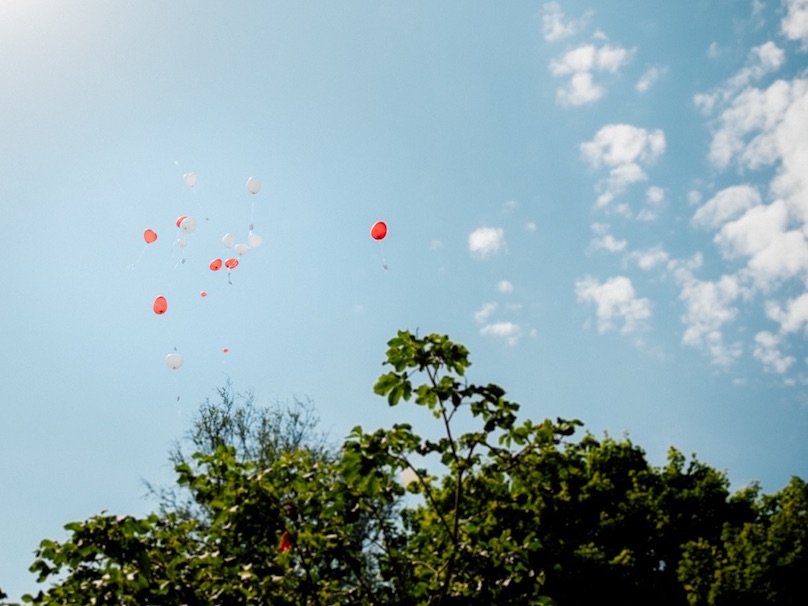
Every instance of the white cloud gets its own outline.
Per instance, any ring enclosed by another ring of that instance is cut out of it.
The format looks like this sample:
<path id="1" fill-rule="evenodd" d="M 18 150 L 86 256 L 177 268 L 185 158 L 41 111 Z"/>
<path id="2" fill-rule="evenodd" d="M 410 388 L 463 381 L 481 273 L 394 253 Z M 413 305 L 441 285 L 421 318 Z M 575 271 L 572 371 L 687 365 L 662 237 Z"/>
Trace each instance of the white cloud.
<path id="1" fill-rule="evenodd" d="M 542 8 L 542 29 L 544 37 L 547 42 L 554 42 L 574 35 L 580 31 L 585 25 L 591 13 L 587 13 L 581 19 L 573 20 L 566 19 L 558 2 L 553 1 L 545 3 Z"/>
<path id="2" fill-rule="evenodd" d="M 709 46 L 707 50 L 707 56 L 711 59 L 715 59 L 719 57 L 722 52 L 717 42 L 713 41 Z"/>
<path id="3" fill-rule="evenodd" d="M 474 316 L 476 321 L 479 323 L 485 322 L 498 307 L 497 303 L 491 302 L 484 304 L 482 308 L 476 312 Z"/>
<path id="4" fill-rule="evenodd" d="M 692 219 L 693 224 L 700 227 L 717 228 L 729 220 L 735 218 L 750 208 L 761 204 L 761 197 L 756 188 L 750 185 L 736 185 L 724 189 L 720 191 L 697 210 Z"/>
<path id="5" fill-rule="evenodd" d="M 525 225 L 526 230 L 531 232 L 536 231 L 537 227 L 536 223 L 532 221 L 528 221 Z"/>
<path id="6" fill-rule="evenodd" d="M 659 129 L 651 131 L 628 124 L 610 124 L 601 128 L 592 140 L 581 144 L 581 151 L 585 160 L 595 169 L 605 167 L 609 169 L 609 175 L 598 183 L 597 190 L 601 192 L 597 200 L 597 206 L 606 206 L 630 185 L 648 179 L 641 164 L 649 164 L 661 156 L 666 147 L 665 134 Z"/>
<path id="7" fill-rule="evenodd" d="M 698 348 L 707 353 L 716 365 L 728 366 L 741 355 L 741 348 L 738 344 L 728 345 L 723 341 L 722 327 L 736 318 L 738 311 L 734 303 L 744 292 L 736 277 L 731 275 L 725 275 L 716 281 L 703 281 L 694 277 L 693 270 L 701 264 L 701 256 L 697 255 L 691 262 L 678 261 L 670 263 L 675 277 L 681 288 L 679 299 L 685 304 L 685 313 L 681 319 L 686 327 L 682 340 L 683 344 Z"/>
<path id="8" fill-rule="evenodd" d="M 772 202 L 764 204 L 759 193 L 749 186 L 739 185 L 722 191 L 694 214 L 694 223 L 714 227 L 722 226 L 714 239 L 726 259 L 741 259 L 746 264 L 738 274 L 758 289 L 767 291 L 790 279 L 806 280 L 808 272 L 808 143 L 808 79 L 778 80 L 765 88 L 746 86 L 741 90 L 732 90 L 736 83 L 748 83 L 750 70 L 748 66 L 729 81 L 730 85 L 723 90 L 733 94 L 721 99 L 722 110 L 718 117 L 718 127 L 712 138 L 709 157 L 716 167 L 724 169 L 734 164 L 744 171 L 773 166 L 775 175 L 770 183 L 769 192 Z M 782 52 L 771 43 L 757 48 L 754 54 L 760 71 L 777 67 L 782 61 Z"/>
<path id="9" fill-rule="evenodd" d="M 657 246 L 644 251 L 634 251 L 628 255 L 628 258 L 636 263 L 639 268 L 647 271 L 652 269 L 657 266 L 667 263 L 669 256 L 667 252 L 660 246 Z"/>
<path id="10" fill-rule="evenodd" d="M 499 322 L 483 326 L 480 330 L 480 334 L 486 336 L 492 336 L 498 338 L 504 338 L 510 346 L 516 345 L 521 334 L 521 330 L 519 326 L 511 322 Z"/>
<path id="11" fill-rule="evenodd" d="M 766 370 L 780 374 L 784 374 L 796 360 L 791 356 L 785 356 L 780 352 L 781 338 L 767 331 L 761 331 L 755 335 L 755 346 L 753 352 L 754 357 L 762 362 Z"/>
<path id="12" fill-rule="evenodd" d="M 648 206 L 640 210 L 636 217 L 638 221 L 653 221 L 659 218 L 659 212 L 661 204 L 665 201 L 665 190 L 657 186 L 651 186 L 646 189 L 645 196 L 646 202 Z"/>
<path id="13" fill-rule="evenodd" d="M 593 232 L 601 236 L 590 241 L 590 250 L 606 250 L 610 252 L 618 252 L 626 248 L 628 242 L 624 240 L 618 240 L 608 233 L 609 229 L 609 224 L 596 222 L 590 226 Z"/>
<path id="14" fill-rule="evenodd" d="M 725 224 L 718 233 L 715 239 L 725 256 L 730 258 L 740 256 L 753 256 L 768 248 L 777 237 L 784 232 L 788 219 L 786 206 L 781 200 L 769 205 L 760 205 L 750 208 L 737 219 Z"/>
<path id="15" fill-rule="evenodd" d="M 478 258 L 483 259 L 495 254 L 505 249 L 506 245 L 504 237 L 504 232 L 503 228 L 483 227 L 476 230 L 470 234 L 468 240 L 469 250 L 472 255 Z"/>
<path id="16" fill-rule="evenodd" d="M 714 239 L 726 258 L 748 257 L 743 274 L 751 279 L 754 285 L 763 290 L 767 290 L 785 280 L 796 277 L 804 277 L 808 271 L 808 243 L 803 232 L 799 230 L 787 230 L 788 218 L 788 210 L 784 201 L 778 200 L 771 204 L 758 206 L 749 209 L 738 219 L 724 225 Z"/>
<path id="17" fill-rule="evenodd" d="M 511 293 L 514 289 L 513 285 L 510 281 L 506 280 L 500 280 L 497 285 L 497 290 L 502 293 Z"/>
<path id="18" fill-rule="evenodd" d="M 781 28 L 786 37 L 792 40 L 800 40 L 804 49 L 808 47 L 808 0 L 784 0 L 787 7 L 787 16 L 781 20 Z"/>
<path id="19" fill-rule="evenodd" d="M 594 82 L 593 74 L 597 72 L 616 73 L 629 60 L 631 52 L 624 48 L 605 44 L 599 48 L 592 44 L 587 44 L 575 48 L 567 52 L 559 59 L 550 62 L 550 72 L 557 77 L 570 76 L 568 84 L 557 91 L 557 101 L 563 106 L 578 106 L 594 102 L 601 98 L 605 93 L 605 89 L 600 85 Z"/>
<path id="20" fill-rule="evenodd" d="M 557 99 L 560 104 L 564 106 L 578 106 L 588 104 L 596 101 L 605 95 L 605 88 L 595 84 L 591 73 L 587 72 L 581 72 L 573 75 L 570 79 L 568 86 L 557 91 Z"/>
<path id="21" fill-rule="evenodd" d="M 595 169 L 602 166 L 613 167 L 621 167 L 641 161 L 652 161 L 659 157 L 665 150 L 666 143 L 663 131 L 659 130 L 650 131 L 627 124 L 610 124 L 601 128 L 592 140 L 581 144 L 581 149 L 584 156 Z"/>
<path id="22" fill-rule="evenodd" d="M 608 233 L 610 225 L 607 223 L 603 223 L 598 222 L 591 224 L 590 229 L 595 233 L 599 235 L 604 235 Z"/>
<path id="23" fill-rule="evenodd" d="M 635 85 L 635 90 L 640 93 L 646 93 L 656 82 L 663 73 L 665 71 L 657 67 L 651 67 L 644 73 Z"/>
<path id="24" fill-rule="evenodd" d="M 746 65 L 735 75 L 716 90 L 710 93 L 699 93 L 694 96 L 694 103 L 706 113 L 710 113 L 719 105 L 726 102 L 745 89 L 753 82 L 762 78 L 763 76 L 778 70 L 785 63 L 785 52 L 770 41 L 752 49 L 748 55 Z"/>
<path id="25" fill-rule="evenodd" d="M 576 294 L 580 302 L 593 302 L 596 306 L 596 313 L 598 321 L 598 332 L 603 333 L 616 327 L 616 323 L 622 322 L 621 333 L 631 333 L 643 327 L 646 321 L 651 315 L 651 304 L 647 298 L 636 298 L 631 280 L 624 276 L 614 276 L 602 284 L 590 275 L 576 282 Z"/>
<path id="26" fill-rule="evenodd" d="M 766 316 L 780 324 L 780 331 L 785 334 L 793 333 L 808 327 L 808 293 L 804 293 L 797 298 L 788 300 L 785 309 L 774 302 L 769 302 L 766 307 Z"/>
<path id="27" fill-rule="evenodd" d="M 608 234 L 600 238 L 593 239 L 590 243 L 590 247 L 596 250 L 600 249 L 612 252 L 618 252 L 624 250 L 627 245 L 627 240 L 617 240 L 612 234 Z"/>
<path id="28" fill-rule="evenodd" d="M 719 117 L 720 128 L 713 136 L 710 147 L 710 160 L 721 170 L 735 160 L 740 166 L 754 169 L 775 163 L 785 150 L 797 150 L 807 144 L 794 140 L 800 133 L 787 132 L 786 128 L 805 127 L 807 118 L 805 103 L 805 98 L 808 93 L 808 80 L 784 81 L 779 79 L 766 89 L 750 88 L 736 96 Z"/>
<path id="29" fill-rule="evenodd" d="M 665 191 L 661 188 L 657 186 L 650 186 L 646 191 L 646 201 L 650 204 L 657 205 L 661 204 L 664 200 L 665 195 Z"/>

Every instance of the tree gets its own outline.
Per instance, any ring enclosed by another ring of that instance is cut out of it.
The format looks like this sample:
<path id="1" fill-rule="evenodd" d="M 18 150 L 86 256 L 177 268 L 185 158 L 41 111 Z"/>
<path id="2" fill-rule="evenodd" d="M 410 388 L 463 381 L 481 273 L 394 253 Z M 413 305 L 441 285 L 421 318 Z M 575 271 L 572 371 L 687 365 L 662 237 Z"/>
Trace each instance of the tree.
<path id="1" fill-rule="evenodd" d="M 222 405 L 204 404 L 188 438 L 197 452 L 189 457 L 179 445 L 171 454 L 178 476 L 174 492 L 160 493 L 160 511 L 143 518 L 101 515 L 65 526 L 72 533 L 66 542 L 42 541 L 31 569 L 43 580 L 58 579 L 48 590 L 23 599 L 31 604 L 160 604 L 164 606 L 230 604 L 556 604 L 560 606 L 591 603 L 613 596 L 623 604 L 702 604 L 789 603 L 802 594 L 808 531 L 805 484 L 797 480 L 773 497 L 761 497 L 753 490 L 730 495 L 725 475 L 672 449 L 665 467 L 651 467 L 642 450 L 626 439 L 574 437 L 579 420 L 517 421 L 518 407 L 498 385 L 468 382 L 469 351 L 441 335 L 418 336 L 402 330 L 388 344 L 385 372 L 373 387 L 392 407 L 408 401 L 433 413 L 440 431 L 423 436 L 406 422 L 370 432 L 355 426 L 340 448 L 329 449 L 312 433 L 313 417 L 256 410 L 249 395 L 240 401 L 228 387 L 221 391 Z"/>
<path id="2" fill-rule="evenodd" d="M 235 392 L 230 381 L 216 390 L 217 400 L 205 399 L 192 419 L 190 427 L 181 440 L 176 441 L 169 453 L 169 460 L 175 467 L 182 464 L 195 465 L 194 453 L 213 455 L 220 446 L 231 446 L 240 462 L 250 462 L 261 468 L 270 467 L 281 455 L 305 450 L 316 458 L 334 459 L 336 449 L 330 446 L 326 436 L 317 429 L 319 421 L 311 401 L 294 398 L 289 402 L 263 406 L 256 405 L 253 391 Z M 148 493 L 158 501 L 162 514 L 171 511 L 190 517 L 205 518 L 206 512 L 182 486 L 156 487 L 146 482 Z"/>
<path id="3" fill-rule="evenodd" d="M 756 484 L 737 496 L 753 509 L 753 517 L 741 523 L 724 522 L 721 534 L 711 540 L 700 538 L 685 545 L 685 554 L 678 574 L 686 589 L 689 603 L 693 605 L 728 606 L 767 605 L 790 606 L 804 603 L 808 592 L 808 484 L 794 476 L 787 486 L 772 496 L 762 496 Z"/>

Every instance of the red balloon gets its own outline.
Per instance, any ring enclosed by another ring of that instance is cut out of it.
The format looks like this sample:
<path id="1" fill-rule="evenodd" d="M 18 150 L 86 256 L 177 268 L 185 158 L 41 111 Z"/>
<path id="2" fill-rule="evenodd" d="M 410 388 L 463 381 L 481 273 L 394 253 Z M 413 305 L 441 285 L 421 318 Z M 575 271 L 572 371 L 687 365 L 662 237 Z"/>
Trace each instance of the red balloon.
<path id="1" fill-rule="evenodd" d="M 289 551 L 293 546 L 290 535 L 285 530 L 281 537 L 278 548 L 279 552 L 283 553 Z"/>
<path id="2" fill-rule="evenodd" d="M 374 223 L 370 231 L 371 237 L 376 240 L 380 240 L 384 239 L 387 234 L 387 227 L 385 223 L 381 221 Z"/>
<path id="3" fill-rule="evenodd" d="M 222 267 L 222 263 L 221 259 L 216 258 L 209 265 L 210 269 L 213 271 L 217 271 Z"/>
<path id="4" fill-rule="evenodd" d="M 234 258 L 230 258 L 225 261 L 225 266 L 229 269 L 233 269 L 239 264 L 238 260 Z"/>
<path id="5" fill-rule="evenodd" d="M 151 243 L 155 241 L 157 239 L 157 235 L 154 231 L 150 229 L 146 229 L 144 232 L 144 239 L 147 243 Z"/>
<path id="6" fill-rule="evenodd" d="M 153 305 L 153 309 L 156 314 L 160 315 L 164 314 L 167 310 L 167 302 L 164 296 L 158 296 L 154 301 Z"/>
<path id="7" fill-rule="evenodd" d="M 223 352 L 226 353 L 228 353 L 229 349 L 228 351 L 228 348 L 223 348 Z"/>
<path id="8" fill-rule="evenodd" d="M 200 296 L 203 297 L 207 297 L 207 295 L 206 291 L 201 291 Z"/>
<path id="9" fill-rule="evenodd" d="M 187 218 L 188 217 L 184 216 L 180 216 L 176 221 L 176 224 L 179 229 L 181 222 Z"/>

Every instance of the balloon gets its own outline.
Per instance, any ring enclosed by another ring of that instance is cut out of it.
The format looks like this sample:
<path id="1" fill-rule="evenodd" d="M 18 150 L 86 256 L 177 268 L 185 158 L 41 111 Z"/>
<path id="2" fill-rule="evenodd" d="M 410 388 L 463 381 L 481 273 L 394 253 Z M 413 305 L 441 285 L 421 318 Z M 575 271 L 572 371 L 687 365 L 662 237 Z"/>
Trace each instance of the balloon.
<path id="1" fill-rule="evenodd" d="M 166 363 L 170 368 L 175 370 L 179 368 L 183 365 L 184 359 L 182 355 L 178 353 L 169 353 L 165 359 Z"/>
<path id="2" fill-rule="evenodd" d="M 226 353 L 228 353 L 229 349 L 228 351 L 228 348 L 223 348 L 223 352 Z"/>
<path id="3" fill-rule="evenodd" d="M 201 291 L 200 296 L 203 297 L 207 297 L 207 295 L 206 291 Z"/>
<path id="4" fill-rule="evenodd" d="M 194 187 L 197 182 L 197 176 L 195 173 L 191 172 L 183 175 L 183 179 L 188 186 L 190 187 Z"/>
<path id="5" fill-rule="evenodd" d="M 234 249 L 238 255 L 242 256 L 248 252 L 249 252 L 250 248 L 251 247 L 245 244 L 236 244 L 234 248 Z"/>
<path id="6" fill-rule="evenodd" d="M 197 222 L 194 218 L 190 217 L 186 217 L 181 222 L 179 226 L 182 232 L 188 234 L 192 233 L 196 228 Z"/>
<path id="7" fill-rule="evenodd" d="M 387 225 L 383 222 L 379 221 L 374 224 L 371 229 L 370 234 L 373 239 L 377 240 L 381 240 L 385 238 L 387 233 Z"/>
<path id="8" fill-rule="evenodd" d="M 156 314 L 160 315 L 164 314 L 167 310 L 167 302 L 164 296 L 158 296 L 154 301 L 153 305 L 153 309 Z"/>
<path id="9" fill-rule="evenodd" d="M 252 176 L 248 178 L 246 185 L 247 189 L 251 194 L 255 194 L 259 192 L 261 187 L 261 183 L 259 178 L 255 176 Z"/>
<path id="10" fill-rule="evenodd" d="M 279 552 L 283 553 L 289 551 L 293 546 L 290 535 L 287 531 L 283 532 L 278 548 Z"/>
<path id="11" fill-rule="evenodd" d="M 188 217 L 184 216 L 180 216 L 176 221 L 176 225 L 178 228 L 180 227 L 182 222 Z"/>
<path id="12" fill-rule="evenodd" d="M 177 238 L 175 242 L 176 246 L 180 248 L 184 248 L 186 245 L 186 241 L 182 238 Z"/>
<path id="13" fill-rule="evenodd" d="M 263 237 L 259 235 L 252 231 L 250 231 L 248 237 L 248 243 L 250 247 L 255 248 L 259 247 L 263 242 Z"/>
<path id="14" fill-rule="evenodd" d="M 230 258 L 225 261 L 225 266 L 229 269 L 233 269 L 239 264 L 238 260 L 234 258 Z"/>
<path id="15" fill-rule="evenodd" d="M 234 242 L 234 237 L 232 234 L 228 233 L 224 235 L 221 241 L 223 245 L 227 248 L 231 248 L 233 246 Z"/>
<path id="16" fill-rule="evenodd" d="M 157 235 L 154 231 L 150 229 L 146 229 L 144 232 L 144 240 L 148 243 L 152 243 L 157 239 Z"/>
<path id="17" fill-rule="evenodd" d="M 212 260 L 209 266 L 212 271 L 217 271 L 222 267 L 222 263 L 221 259 L 216 259 Z"/>

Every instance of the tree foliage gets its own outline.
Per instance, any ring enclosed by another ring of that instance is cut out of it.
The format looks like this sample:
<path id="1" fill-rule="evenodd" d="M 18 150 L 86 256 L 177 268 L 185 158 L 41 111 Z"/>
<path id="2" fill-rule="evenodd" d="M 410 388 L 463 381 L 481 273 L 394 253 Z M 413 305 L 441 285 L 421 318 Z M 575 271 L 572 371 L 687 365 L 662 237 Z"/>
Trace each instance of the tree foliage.
<path id="1" fill-rule="evenodd" d="M 172 453 L 178 480 L 173 492 L 159 492 L 160 511 L 143 518 L 103 514 L 65 526 L 71 535 L 65 542 L 42 541 L 31 569 L 49 588 L 23 600 L 35 605 L 108 604 L 212 605 L 217 604 L 542 604 L 577 605 L 614 597 L 624 604 L 793 604 L 805 591 L 808 538 L 808 497 L 805 483 L 795 478 L 781 493 L 763 497 L 755 486 L 731 496 L 725 475 L 672 449 L 663 467 L 651 467 L 642 450 L 627 439 L 575 437 L 580 421 L 559 418 L 535 422 L 517 419 L 519 408 L 498 385 L 469 383 L 465 375 L 470 363 L 468 350 L 441 335 L 417 336 L 402 330 L 388 344 L 386 371 L 373 387 L 392 406 L 409 403 L 431 412 L 440 430 L 423 436 L 405 422 L 371 432 L 355 426 L 340 448 L 327 448 L 308 405 L 298 403 L 288 411 L 257 409 L 249 395 L 241 401 L 228 387 L 220 391 L 221 404 L 204 403 L 188 438 L 196 452 L 189 456 L 179 445 Z"/>

